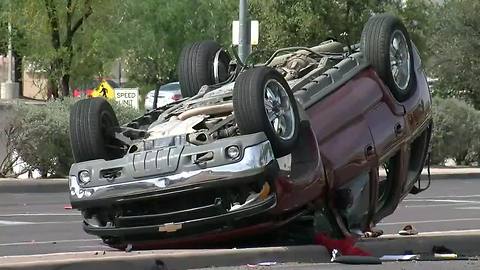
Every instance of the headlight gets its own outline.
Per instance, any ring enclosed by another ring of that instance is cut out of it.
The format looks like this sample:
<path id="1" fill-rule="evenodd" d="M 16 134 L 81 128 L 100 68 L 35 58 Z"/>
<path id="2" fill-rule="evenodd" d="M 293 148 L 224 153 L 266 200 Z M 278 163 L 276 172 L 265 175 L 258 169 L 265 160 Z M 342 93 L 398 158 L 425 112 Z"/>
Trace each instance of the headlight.
<path id="1" fill-rule="evenodd" d="M 232 158 L 230 159 L 235 159 L 239 157 L 240 155 L 240 150 L 238 146 L 234 145 L 227 147 L 226 152 L 227 157 Z"/>
<path id="2" fill-rule="evenodd" d="M 84 170 L 79 173 L 79 181 L 84 184 L 85 184 L 91 181 L 91 179 L 90 172 Z"/>

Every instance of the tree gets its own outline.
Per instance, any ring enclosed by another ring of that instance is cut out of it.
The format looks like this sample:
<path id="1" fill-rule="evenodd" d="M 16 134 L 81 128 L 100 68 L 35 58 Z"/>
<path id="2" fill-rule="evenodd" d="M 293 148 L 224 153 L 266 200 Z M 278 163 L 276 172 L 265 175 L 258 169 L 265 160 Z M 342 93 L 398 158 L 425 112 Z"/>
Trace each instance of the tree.
<path id="1" fill-rule="evenodd" d="M 216 40 L 228 46 L 230 42 L 231 21 L 236 18 L 238 1 L 234 0 L 179 0 L 175 1 L 163 0 L 147 0 L 141 1 L 129 0 L 124 24 L 124 33 L 137 33 L 133 35 L 129 34 L 121 39 L 124 43 L 128 44 L 124 52 L 129 78 L 133 81 L 142 85 L 148 85 L 152 87 L 157 87 L 162 84 L 177 78 L 176 70 L 177 60 L 183 46 L 187 43 L 199 40 L 211 39 Z"/>
<path id="2" fill-rule="evenodd" d="M 327 39 L 334 39 L 349 45 L 359 42 L 364 23 L 375 13 L 389 12 L 399 16 L 403 19 L 413 36 L 415 42 L 420 44 L 421 49 L 425 47 L 423 44 L 425 37 L 424 33 L 419 31 L 424 29 L 427 24 L 422 23 L 428 19 L 427 13 L 429 2 L 421 0 L 409 0 L 405 1 L 397 0 L 354 0 L 332 1 L 304 0 L 251 0 L 251 7 L 253 16 L 260 21 L 261 29 L 261 39 L 258 49 L 269 51 L 276 48 L 292 46 L 313 46 Z"/>
<path id="3" fill-rule="evenodd" d="M 477 79 L 480 73 L 480 18 L 478 14 L 480 11 L 480 2 L 476 0 L 449 0 L 443 5 L 438 7 L 435 14 L 433 28 L 430 37 L 431 41 L 430 46 L 433 55 L 429 67 L 432 72 L 434 77 L 439 79 L 438 84 L 435 85 L 434 94 L 443 97 L 453 97 L 462 99 L 473 105 L 477 110 L 480 109 L 480 90 Z"/>
<path id="4" fill-rule="evenodd" d="M 26 42 L 22 52 L 34 65 L 38 69 L 47 71 L 48 77 L 48 88 L 49 96 L 55 98 L 59 96 L 58 89 L 61 88 L 61 94 L 67 97 L 70 93 L 70 85 L 72 74 L 76 74 L 75 63 L 86 56 L 86 52 L 98 42 L 90 39 L 91 46 L 86 43 L 81 38 L 92 38 L 98 29 L 102 29 L 108 33 L 107 29 L 112 29 L 115 22 L 111 17 L 115 8 L 122 7 L 121 3 L 117 6 L 116 1 L 110 0 L 103 1 L 99 0 L 26 0 L 24 1 L 14 1 L 12 10 L 15 27 L 24 33 Z M 91 69 L 90 75 L 101 70 Z M 104 43 L 103 50 L 109 49 Z M 96 22 L 93 24 L 89 21 Z"/>
<path id="5" fill-rule="evenodd" d="M 408 0 L 404 1 L 396 0 L 392 0 L 385 4 L 385 11 L 391 13 L 400 17 L 406 26 L 409 32 L 411 38 L 418 49 L 423 59 L 426 60 L 431 56 L 432 52 L 430 51 L 429 44 L 430 36 L 435 34 L 431 31 L 433 26 L 436 13 L 438 6 L 430 0 Z"/>

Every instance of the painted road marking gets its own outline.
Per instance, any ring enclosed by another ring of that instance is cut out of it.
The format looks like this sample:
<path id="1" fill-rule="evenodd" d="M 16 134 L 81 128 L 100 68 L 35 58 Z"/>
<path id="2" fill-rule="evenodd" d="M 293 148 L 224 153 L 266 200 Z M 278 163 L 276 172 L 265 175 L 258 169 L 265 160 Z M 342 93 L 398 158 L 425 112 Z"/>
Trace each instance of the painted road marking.
<path id="1" fill-rule="evenodd" d="M 49 222 L 29 222 L 11 221 L 6 221 L 0 220 L 0 227 L 17 225 L 38 225 L 57 224 L 81 224 L 81 222 L 79 221 L 67 221 Z"/>
<path id="2" fill-rule="evenodd" d="M 448 222 L 467 221 L 480 221 L 480 218 L 463 218 L 461 219 L 452 219 L 434 220 L 430 220 L 416 221 L 412 221 L 392 222 L 380 223 L 377 225 L 394 225 L 411 224 L 415 224 L 434 223 Z"/>
<path id="3" fill-rule="evenodd" d="M 471 195 L 443 195 L 439 196 L 421 197 L 415 197 L 415 199 L 429 199 L 446 198 L 465 198 L 476 197 L 480 197 L 480 194 L 475 194 Z M 407 200 L 408 202 L 408 199 Z"/>
<path id="4" fill-rule="evenodd" d="M 81 216 L 81 213 L 16 213 L 14 214 L 0 214 L 0 217 L 12 217 L 29 216 Z"/>
<path id="5" fill-rule="evenodd" d="M 21 225 L 34 224 L 30 222 L 13 221 L 0 220 L 0 226 L 4 225 L 4 226 Z"/>
<path id="6" fill-rule="evenodd" d="M 405 208 L 420 208 L 435 207 L 439 207 L 456 206 L 460 206 L 476 204 L 478 203 L 442 203 L 444 204 L 440 204 L 422 205 L 404 205 Z"/>
<path id="7" fill-rule="evenodd" d="M 474 207 L 464 207 L 456 208 L 454 209 L 463 210 L 480 210 L 480 206 L 476 206 Z"/>
<path id="8" fill-rule="evenodd" d="M 464 200 L 460 200 L 442 199 L 413 199 L 409 200 L 404 200 L 407 202 L 440 202 L 457 203 L 480 203 L 480 201 Z"/>
<path id="9" fill-rule="evenodd" d="M 58 244 L 58 243 L 62 243 L 81 242 L 93 242 L 93 241 L 97 242 L 101 242 L 101 240 L 99 239 L 77 239 L 73 240 L 60 240 L 42 241 L 34 242 L 30 241 L 26 242 L 6 243 L 0 243 L 0 246 L 8 246 L 23 245 L 42 244 L 51 244 L 54 242 Z"/>
<path id="10" fill-rule="evenodd" d="M 404 200 L 407 202 L 440 202 L 443 204 L 430 204 L 410 205 L 404 205 L 405 208 L 416 208 L 431 207 L 435 207 L 456 206 L 465 205 L 476 204 L 480 204 L 480 201 L 465 200 L 461 200 L 441 199 L 413 199 L 409 200 Z"/>

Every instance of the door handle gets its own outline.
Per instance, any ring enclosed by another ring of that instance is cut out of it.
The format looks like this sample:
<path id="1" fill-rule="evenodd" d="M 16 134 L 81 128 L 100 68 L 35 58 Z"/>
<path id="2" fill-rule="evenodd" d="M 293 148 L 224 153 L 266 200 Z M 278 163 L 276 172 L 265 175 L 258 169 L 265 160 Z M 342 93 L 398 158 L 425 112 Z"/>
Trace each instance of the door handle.
<path id="1" fill-rule="evenodd" d="M 365 155 L 367 158 L 374 155 L 375 154 L 375 150 L 373 146 L 374 145 L 367 145 L 365 148 Z"/>
<path id="2" fill-rule="evenodd" d="M 403 126 L 399 123 L 396 123 L 394 129 L 396 135 L 398 135 L 402 134 L 404 129 L 403 130 Z"/>

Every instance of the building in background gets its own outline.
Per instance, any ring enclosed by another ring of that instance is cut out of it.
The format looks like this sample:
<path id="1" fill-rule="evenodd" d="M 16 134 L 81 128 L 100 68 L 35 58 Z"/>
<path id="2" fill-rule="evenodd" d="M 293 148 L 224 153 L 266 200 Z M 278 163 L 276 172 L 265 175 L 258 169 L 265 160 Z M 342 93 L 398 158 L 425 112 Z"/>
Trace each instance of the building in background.
<path id="1" fill-rule="evenodd" d="M 24 60 L 23 64 L 22 81 L 21 98 L 40 100 L 47 100 L 47 75 L 45 70 L 39 69 L 27 61 Z M 112 65 L 109 74 L 101 79 L 108 79 L 110 84 L 111 81 L 114 88 L 124 84 L 128 81 L 128 78 L 124 68 L 120 63 L 120 61 L 115 61 Z M 8 68 L 8 57 L 0 55 L 0 82 L 3 82 L 7 80 Z M 92 78 L 92 82 L 82 87 L 71 85 L 71 94 L 74 95 L 79 90 L 83 90 L 85 91 L 91 88 L 95 88 L 101 80 L 98 78 Z"/>

